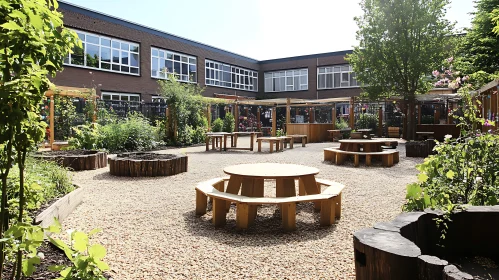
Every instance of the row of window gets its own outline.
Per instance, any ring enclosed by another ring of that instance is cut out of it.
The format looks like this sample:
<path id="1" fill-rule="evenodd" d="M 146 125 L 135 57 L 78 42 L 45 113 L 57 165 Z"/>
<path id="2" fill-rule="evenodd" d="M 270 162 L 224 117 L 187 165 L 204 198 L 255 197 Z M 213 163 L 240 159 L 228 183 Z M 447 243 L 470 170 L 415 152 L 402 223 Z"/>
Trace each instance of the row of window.
<path id="1" fill-rule="evenodd" d="M 75 30 L 82 42 L 82 47 L 75 47 L 72 52 L 64 59 L 64 63 L 68 65 L 95 68 L 100 70 L 139 75 L 140 64 L 139 45 L 134 43 L 80 31 Z M 167 73 L 173 73 L 179 81 L 197 83 L 197 58 L 192 56 L 152 47 L 151 52 L 151 77 L 161 79 L 167 79 Z M 208 85 L 252 91 L 258 91 L 258 72 L 231 65 L 205 59 L 205 83 Z M 264 72 L 265 92 L 275 92 L 308 90 L 308 68 L 270 72 Z M 317 82 L 317 89 L 328 89 L 354 87 L 358 86 L 352 67 L 348 65 L 340 66 L 318 67 Z"/>

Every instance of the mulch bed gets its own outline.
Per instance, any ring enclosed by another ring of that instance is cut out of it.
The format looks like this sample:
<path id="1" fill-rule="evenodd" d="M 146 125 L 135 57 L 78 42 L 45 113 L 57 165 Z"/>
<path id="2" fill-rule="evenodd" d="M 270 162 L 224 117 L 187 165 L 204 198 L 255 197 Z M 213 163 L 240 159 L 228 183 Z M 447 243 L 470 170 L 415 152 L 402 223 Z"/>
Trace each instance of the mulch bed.
<path id="1" fill-rule="evenodd" d="M 138 160 L 146 160 L 165 159 L 171 159 L 176 158 L 179 156 L 172 154 L 166 154 L 148 153 L 124 153 L 116 155 L 120 158 L 126 158 Z"/>
<path id="2" fill-rule="evenodd" d="M 61 150 L 57 151 L 50 151 L 42 152 L 41 155 L 48 156 L 66 156 L 85 155 L 95 154 L 99 151 L 91 150 Z"/>

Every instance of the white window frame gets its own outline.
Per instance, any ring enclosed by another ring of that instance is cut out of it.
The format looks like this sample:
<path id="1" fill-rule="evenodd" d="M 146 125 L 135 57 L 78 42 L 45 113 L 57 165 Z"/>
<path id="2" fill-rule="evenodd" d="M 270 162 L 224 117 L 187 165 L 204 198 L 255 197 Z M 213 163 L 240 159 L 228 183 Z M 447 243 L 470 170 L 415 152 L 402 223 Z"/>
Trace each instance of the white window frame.
<path id="1" fill-rule="evenodd" d="M 152 102 L 155 103 L 163 103 L 165 102 L 165 98 L 161 96 L 152 96 Z"/>
<path id="2" fill-rule="evenodd" d="M 243 68 L 215 61 L 206 59 L 205 62 L 205 85 L 212 86 L 235 89 L 243 90 L 247 91 L 258 92 L 258 72 L 253 70 Z M 223 80 L 224 74 L 229 75 L 229 81 Z"/>
<path id="3" fill-rule="evenodd" d="M 123 74 L 136 76 L 140 76 L 140 45 L 137 43 L 100 35 L 76 29 L 70 29 L 73 31 L 80 34 L 84 35 L 85 39 L 82 43 L 84 44 L 83 53 L 84 65 L 71 64 L 71 52 L 65 58 L 63 64 L 68 66 L 110 72 Z M 98 46 L 99 50 L 99 67 L 87 66 L 87 45 Z M 110 52 L 110 62 L 102 61 L 102 48 L 109 48 Z M 118 63 L 113 62 L 113 50 L 118 50 L 120 55 L 120 62 Z M 86 42 L 86 36 L 93 36 L 98 38 L 99 42 L 98 44 Z M 121 64 L 122 52 L 127 52 L 129 64 Z M 131 66 L 130 63 L 132 54 L 137 54 L 137 61 L 138 66 Z M 109 47 L 101 45 L 101 40 L 110 40 L 111 44 Z M 121 44 L 128 44 L 128 50 L 121 50 Z M 102 63 L 109 64 L 111 68 L 109 69 L 102 68 Z M 113 41 L 120 44 L 120 48 L 118 49 L 113 47 Z M 120 71 L 114 70 L 112 68 L 113 65 L 119 65 Z M 128 67 L 130 71 L 126 72 L 121 71 L 122 66 L 123 67 Z M 132 73 L 130 69 L 137 69 L 137 73 Z M 131 50 L 132 47 L 137 47 L 137 52 Z"/>
<path id="4" fill-rule="evenodd" d="M 120 101 L 129 102 L 130 107 L 134 107 L 138 108 L 141 101 L 141 95 L 137 93 L 128 93 L 114 92 L 110 92 L 102 91 L 101 93 L 101 97 L 99 97 L 103 100 L 110 100 L 111 102 L 116 101 Z M 138 101 L 132 100 L 130 100 L 130 97 L 138 97 Z M 113 96 L 118 96 L 118 100 L 112 100 Z M 109 99 L 105 99 L 104 96 L 108 96 L 111 98 Z M 127 97 L 127 100 L 123 100 L 122 97 Z"/>
<path id="5" fill-rule="evenodd" d="M 188 73 L 187 75 L 181 73 L 174 73 L 178 81 L 189 83 L 197 83 L 198 75 L 197 58 L 193 56 L 183 54 L 168 50 L 154 47 L 151 47 L 151 77 L 158 79 L 168 79 L 167 73 L 162 71 L 161 64 L 161 58 L 172 62 L 172 67 L 174 67 L 175 62 L 180 63 L 181 69 L 183 64 L 187 65 Z M 157 75 L 153 75 L 153 63 L 154 59 L 157 59 L 158 66 L 158 70 Z M 191 74 L 190 67 L 188 67 L 192 65 L 196 66 L 196 72 L 195 70 L 196 75 L 195 79 L 191 80 Z M 174 60 L 174 55 L 181 56 L 179 61 Z M 154 51 L 158 52 L 157 56 L 153 55 Z M 171 54 L 172 59 L 168 59 L 169 54 Z M 161 52 L 163 52 L 165 56 L 161 57 Z M 185 75 L 188 79 L 183 79 Z M 182 61 L 184 57 L 186 61 Z M 194 60 L 194 62 L 190 61 Z"/>
<path id="6" fill-rule="evenodd" d="M 337 65 L 323 66 L 317 67 L 317 90 L 327 89 L 350 88 L 356 88 L 360 87 L 356 81 L 355 85 L 351 85 L 350 79 L 353 72 L 352 66 L 346 64 L 341 65 Z M 339 86 L 335 88 L 335 74 L 339 74 L 340 76 Z M 332 86 L 330 87 L 327 86 L 327 75 L 332 75 Z M 320 87 L 320 76 L 324 76 L 324 87 Z M 343 74 L 348 73 L 348 81 L 343 80 Z M 345 67 L 348 66 L 348 71 L 343 70 L 343 67 Z M 346 83 L 348 82 L 348 86 L 342 86 L 342 83 Z M 335 70 L 339 68 L 339 71 Z"/>
<path id="7" fill-rule="evenodd" d="M 308 68 L 299 68 L 297 69 L 289 69 L 277 71 L 265 72 L 264 75 L 264 92 L 275 92 L 298 91 L 304 91 L 308 90 Z M 275 90 L 275 78 L 279 79 L 280 83 L 282 82 L 282 78 L 284 78 L 284 85 L 281 84 L 280 87 L 284 90 Z M 298 89 L 295 89 L 295 78 L 298 77 Z M 301 83 L 301 78 L 306 75 L 306 83 Z M 267 82 L 271 82 L 270 83 L 271 90 L 267 90 Z M 291 78 L 292 83 L 288 85 L 288 78 Z M 307 72 L 304 74 L 301 72 L 303 71 Z M 291 87 L 291 89 L 287 88 Z"/>

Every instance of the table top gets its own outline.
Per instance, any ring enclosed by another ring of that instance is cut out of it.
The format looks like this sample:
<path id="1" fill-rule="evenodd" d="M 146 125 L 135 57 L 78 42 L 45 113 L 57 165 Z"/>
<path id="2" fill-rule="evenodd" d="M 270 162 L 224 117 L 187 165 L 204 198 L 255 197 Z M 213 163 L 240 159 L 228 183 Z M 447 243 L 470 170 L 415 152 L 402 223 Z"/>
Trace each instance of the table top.
<path id="1" fill-rule="evenodd" d="M 229 166 L 224 168 L 224 173 L 231 175 L 236 175 L 245 177 L 249 177 L 267 179 L 290 178 L 295 178 L 303 176 L 311 175 L 315 175 L 319 173 L 319 169 L 305 166 L 301 165 L 289 164 L 267 163 L 258 163 L 256 164 L 245 164 Z"/>
<path id="2" fill-rule="evenodd" d="M 416 134 L 434 134 L 434 132 L 416 132 Z"/>
<path id="3" fill-rule="evenodd" d="M 338 141 L 341 143 L 350 143 L 367 144 L 375 144 L 384 143 L 387 141 L 383 140 L 379 140 L 365 139 L 343 139 Z"/>
<path id="4" fill-rule="evenodd" d="M 373 130 L 371 129 L 358 129 L 355 131 L 362 132 L 370 132 Z"/>
<path id="5" fill-rule="evenodd" d="M 233 132 L 233 134 L 262 134 L 262 132 L 253 132 L 250 131 L 246 132 Z"/>
<path id="6" fill-rule="evenodd" d="M 233 133 L 221 132 L 208 132 L 204 134 L 207 135 L 212 135 L 210 136 L 215 135 L 230 135 Z"/>

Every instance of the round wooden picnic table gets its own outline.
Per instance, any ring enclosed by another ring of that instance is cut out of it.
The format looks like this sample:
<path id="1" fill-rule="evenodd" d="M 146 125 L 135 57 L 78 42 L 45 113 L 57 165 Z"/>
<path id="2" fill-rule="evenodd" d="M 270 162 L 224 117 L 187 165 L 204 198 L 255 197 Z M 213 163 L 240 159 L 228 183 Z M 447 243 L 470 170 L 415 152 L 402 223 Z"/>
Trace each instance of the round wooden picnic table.
<path id="1" fill-rule="evenodd" d="M 340 150 L 354 152 L 383 152 L 382 145 L 384 145 L 385 141 L 380 140 L 362 139 L 346 139 L 344 140 L 339 140 L 340 144 Z"/>

